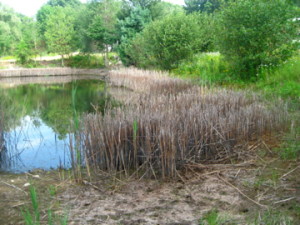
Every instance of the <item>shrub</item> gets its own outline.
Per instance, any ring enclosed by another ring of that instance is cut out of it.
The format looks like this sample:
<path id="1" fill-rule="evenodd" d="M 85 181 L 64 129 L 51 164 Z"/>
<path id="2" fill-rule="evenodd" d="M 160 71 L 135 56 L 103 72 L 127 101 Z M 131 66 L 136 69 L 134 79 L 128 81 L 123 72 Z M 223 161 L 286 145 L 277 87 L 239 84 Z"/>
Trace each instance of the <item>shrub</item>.
<path id="1" fill-rule="evenodd" d="M 255 78 L 261 65 L 277 64 L 285 60 L 291 56 L 296 48 L 297 42 L 293 42 L 296 36 L 296 23 L 292 21 L 294 14 L 291 5 L 284 0 L 240 0 L 238 1 L 230 1 L 220 12 L 218 19 L 218 33 L 221 34 L 216 37 L 220 52 L 225 55 L 228 60 L 233 66 L 236 73 L 240 76 L 245 79 Z"/>
<path id="2" fill-rule="evenodd" d="M 213 22 L 213 17 L 206 14 L 198 14 L 186 15 L 183 13 L 176 13 L 168 16 L 161 20 L 153 22 L 146 27 L 143 32 L 136 36 L 131 43 L 131 47 L 127 48 L 127 53 L 133 60 L 136 66 L 145 68 L 154 67 L 168 70 L 177 67 L 181 60 L 191 58 L 194 53 L 208 50 L 211 46 L 213 32 L 209 30 Z"/>
<path id="3" fill-rule="evenodd" d="M 19 63 L 23 65 L 29 62 L 31 57 L 33 54 L 33 53 L 28 43 L 27 43 L 23 40 L 18 43 L 17 48 L 15 53 Z"/>

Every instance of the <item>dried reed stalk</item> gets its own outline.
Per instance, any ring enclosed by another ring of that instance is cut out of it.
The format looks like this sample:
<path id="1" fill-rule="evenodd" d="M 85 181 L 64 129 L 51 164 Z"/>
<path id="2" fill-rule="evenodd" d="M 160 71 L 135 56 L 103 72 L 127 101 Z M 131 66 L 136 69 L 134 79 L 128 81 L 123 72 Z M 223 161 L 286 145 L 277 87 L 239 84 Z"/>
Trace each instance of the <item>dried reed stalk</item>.
<path id="1" fill-rule="evenodd" d="M 270 133 L 282 128 L 287 119 L 287 111 L 282 107 L 275 107 L 267 106 L 259 102 L 257 97 L 253 94 L 223 90 L 210 91 L 204 87 L 197 87 L 177 79 L 172 79 L 161 73 L 133 69 L 129 70 L 113 71 L 110 75 L 110 82 L 115 85 L 123 86 L 140 91 L 139 97 L 123 108 L 108 109 L 105 114 L 87 114 L 84 118 L 82 125 L 83 138 L 82 142 L 91 166 L 97 169 L 112 171 L 118 170 L 133 171 L 140 170 L 151 175 L 166 177 L 176 177 L 176 171 L 187 163 L 194 162 L 213 161 L 232 156 L 242 151 L 246 151 L 247 148 L 242 149 L 246 142 L 259 138 L 263 134 Z M 133 123 L 137 123 L 137 129 L 134 129 Z"/>
<path id="2" fill-rule="evenodd" d="M 102 69 L 77 69 L 65 67 L 63 68 L 42 68 L 22 69 L 8 69 L 0 70 L 0 77 L 18 77 L 31 76 L 35 77 L 42 76 L 52 76 L 71 75 L 83 75 L 81 74 L 90 75 L 100 75 L 104 77 L 107 75 L 107 71 Z"/>

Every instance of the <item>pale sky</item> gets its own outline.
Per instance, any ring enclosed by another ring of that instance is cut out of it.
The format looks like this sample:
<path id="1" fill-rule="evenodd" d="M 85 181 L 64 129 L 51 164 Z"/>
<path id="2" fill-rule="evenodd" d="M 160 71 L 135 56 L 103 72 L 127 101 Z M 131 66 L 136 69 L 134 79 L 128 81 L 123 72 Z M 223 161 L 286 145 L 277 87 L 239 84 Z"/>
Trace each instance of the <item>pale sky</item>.
<path id="1" fill-rule="evenodd" d="M 49 0 L 0 0 L 0 2 L 14 9 L 15 11 L 31 17 L 35 15 L 39 8 Z M 182 5 L 184 4 L 184 0 L 164 0 L 175 4 L 179 4 Z M 86 2 L 88 0 L 79 0 L 82 2 Z"/>

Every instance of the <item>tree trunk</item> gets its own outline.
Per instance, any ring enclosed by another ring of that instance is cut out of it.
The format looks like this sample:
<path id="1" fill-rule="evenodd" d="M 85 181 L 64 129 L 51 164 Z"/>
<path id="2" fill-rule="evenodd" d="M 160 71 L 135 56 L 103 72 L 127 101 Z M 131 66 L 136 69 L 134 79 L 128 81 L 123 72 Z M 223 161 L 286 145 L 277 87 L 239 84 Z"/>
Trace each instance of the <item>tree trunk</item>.
<path id="1" fill-rule="evenodd" d="M 64 55 L 61 55 L 61 66 L 64 67 Z"/>
<path id="2" fill-rule="evenodd" d="M 105 57 L 104 55 L 105 59 L 104 57 L 105 65 L 105 67 L 108 67 L 109 66 L 108 57 L 108 46 L 109 45 L 105 44 Z"/>

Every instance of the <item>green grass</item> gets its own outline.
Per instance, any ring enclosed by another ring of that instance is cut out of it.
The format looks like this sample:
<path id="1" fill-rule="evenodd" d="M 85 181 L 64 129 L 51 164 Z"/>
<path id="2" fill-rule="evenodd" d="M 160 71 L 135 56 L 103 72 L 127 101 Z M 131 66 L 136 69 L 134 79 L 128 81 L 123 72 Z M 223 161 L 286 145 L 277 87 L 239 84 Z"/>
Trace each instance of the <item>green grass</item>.
<path id="1" fill-rule="evenodd" d="M 216 225 L 227 224 L 234 225 L 236 224 L 235 220 L 232 216 L 232 215 L 221 213 L 218 210 L 214 209 L 209 211 L 199 220 L 199 225 Z"/>
<path id="2" fill-rule="evenodd" d="M 254 221 L 249 223 L 249 224 L 258 225 L 264 224 L 267 225 L 294 225 L 294 224 L 291 218 L 286 215 L 287 214 L 279 211 L 271 210 L 263 213 L 262 214 L 260 213 L 255 217 Z"/>
<path id="3" fill-rule="evenodd" d="M 290 99 L 299 103 L 300 97 L 300 57 L 299 55 L 292 58 L 280 65 L 276 67 L 263 67 L 259 75 L 260 78 L 256 84 L 255 83 L 254 89 L 258 91 L 262 91 L 268 97 L 273 97 L 271 96 L 280 97 L 286 99 Z"/>
<path id="4" fill-rule="evenodd" d="M 300 158 L 300 128 L 298 127 L 295 128 L 288 133 L 287 133 L 283 139 L 284 141 L 279 148 L 276 149 L 276 151 L 283 160 L 296 160 Z"/>
<path id="5" fill-rule="evenodd" d="M 204 215 L 202 219 L 200 219 L 199 224 L 200 225 L 208 224 L 209 225 L 217 225 L 221 222 L 219 218 L 219 214 L 217 210 L 212 210 L 210 211 Z"/>
<path id="6" fill-rule="evenodd" d="M 217 53 L 209 53 L 205 54 L 199 54 L 194 56 L 193 59 L 182 61 L 178 67 L 170 72 L 182 78 L 188 78 L 199 82 L 199 84 L 204 84 L 228 86 L 236 88 L 248 89 L 252 89 L 255 91 L 263 93 L 268 98 L 272 97 L 288 99 L 294 104 L 299 104 L 300 98 L 300 55 L 295 56 L 278 66 L 263 66 L 257 76 L 256 80 L 246 81 L 242 80 L 235 76 L 233 71 L 231 71 L 231 67 L 221 55 Z"/>
<path id="7" fill-rule="evenodd" d="M 90 55 L 86 54 L 87 55 L 80 55 L 72 56 L 66 60 L 66 65 L 70 67 L 81 68 L 103 68 L 104 66 L 104 60 L 103 56 Z"/>
<path id="8" fill-rule="evenodd" d="M 44 223 L 46 222 L 41 219 L 41 212 L 44 210 L 40 211 L 40 210 L 38 198 L 36 189 L 32 184 L 29 188 L 29 194 L 31 202 L 31 207 L 27 207 L 21 211 L 24 220 L 24 224 L 27 225 L 35 225 L 46 224 Z M 67 225 L 68 223 L 68 217 L 66 213 L 62 216 L 55 215 L 55 213 L 53 213 L 51 209 L 47 210 L 48 217 L 47 224 L 51 225 L 58 224 L 63 225 Z M 54 193 L 52 192 L 52 194 L 56 194 Z"/>
<path id="9" fill-rule="evenodd" d="M 0 60 L 9 60 L 16 59 L 16 57 L 14 56 L 2 56 L 4 57 L 0 57 Z"/>
<path id="10" fill-rule="evenodd" d="M 229 64 L 225 61 L 221 55 L 217 53 L 208 53 L 206 54 L 200 54 L 196 55 L 190 60 L 186 60 L 182 61 L 176 69 L 172 70 L 172 73 L 182 78 L 189 78 L 193 80 L 198 80 L 200 84 L 211 84 L 209 85 L 215 84 L 220 85 L 232 83 L 236 83 L 238 80 L 230 76 L 230 68 Z"/>
<path id="11" fill-rule="evenodd" d="M 30 186 L 29 190 L 32 207 L 32 214 L 28 208 L 24 210 L 26 211 L 22 213 L 26 225 L 36 225 L 40 224 L 40 218 L 39 205 L 36 190 L 33 186 Z"/>

